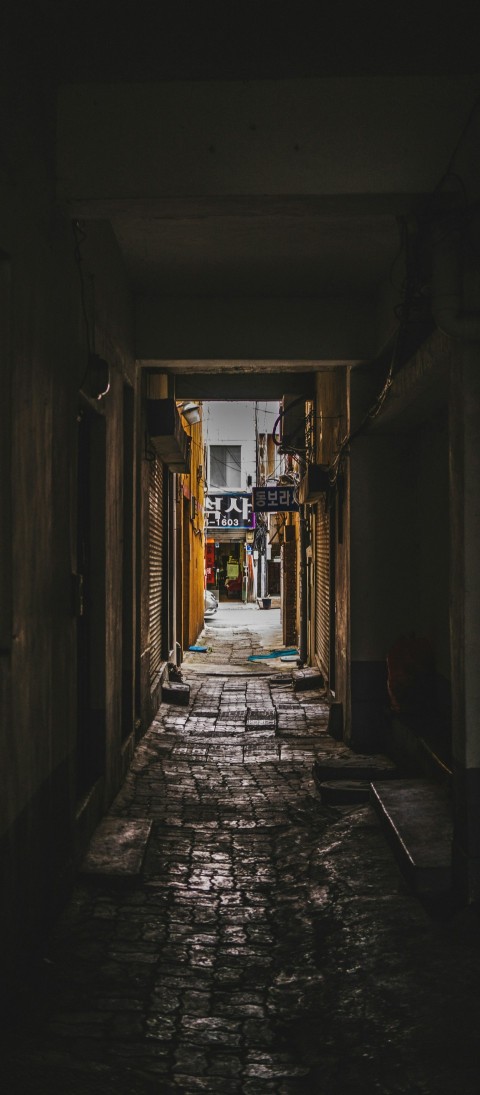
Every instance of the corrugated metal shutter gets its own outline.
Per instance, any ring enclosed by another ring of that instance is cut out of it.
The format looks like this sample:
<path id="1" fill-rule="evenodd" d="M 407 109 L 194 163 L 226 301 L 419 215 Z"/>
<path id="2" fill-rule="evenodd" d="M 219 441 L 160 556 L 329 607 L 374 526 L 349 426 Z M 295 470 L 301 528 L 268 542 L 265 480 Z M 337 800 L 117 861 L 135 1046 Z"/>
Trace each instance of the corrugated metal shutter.
<path id="1" fill-rule="evenodd" d="M 164 468 L 160 460 L 156 457 L 150 464 L 149 489 L 149 668 L 150 684 L 154 683 L 159 672 L 162 660 L 163 648 L 163 574 L 164 540 Z"/>
<path id="2" fill-rule="evenodd" d="M 317 505 L 315 551 L 315 624 L 316 654 L 322 671 L 328 682 L 330 665 L 330 515 L 329 510 L 325 511 L 324 503 L 322 499 Z"/>

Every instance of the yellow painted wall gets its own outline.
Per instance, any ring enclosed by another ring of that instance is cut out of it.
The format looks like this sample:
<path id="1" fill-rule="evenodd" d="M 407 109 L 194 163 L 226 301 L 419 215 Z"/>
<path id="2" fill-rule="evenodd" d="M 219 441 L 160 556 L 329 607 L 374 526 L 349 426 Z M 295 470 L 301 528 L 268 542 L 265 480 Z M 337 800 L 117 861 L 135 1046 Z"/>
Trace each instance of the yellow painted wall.
<path id="1" fill-rule="evenodd" d="M 204 487 L 205 465 L 202 421 L 190 426 L 182 416 L 182 423 L 191 440 L 190 461 L 190 473 L 181 476 L 181 507 L 182 578 L 181 587 L 183 630 L 182 641 L 184 650 L 195 642 L 203 628 L 204 618 L 204 551 L 205 547 L 204 524 Z M 201 414 L 203 408 L 199 405 Z"/>

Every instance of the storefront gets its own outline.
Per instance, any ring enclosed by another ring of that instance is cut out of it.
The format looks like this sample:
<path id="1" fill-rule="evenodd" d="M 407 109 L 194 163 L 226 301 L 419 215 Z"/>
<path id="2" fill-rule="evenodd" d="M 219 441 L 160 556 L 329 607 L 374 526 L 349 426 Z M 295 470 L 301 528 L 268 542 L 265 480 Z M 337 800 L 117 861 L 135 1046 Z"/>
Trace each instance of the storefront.
<path id="1" fill-rule="evenodd" d="M 242 492 L 210 493 L 206 499 L 206 535 L 205 564 L 207 588 L 215 591 L 221 601 L 250 601 L 255 599 L 256 579 L 253 554 L 254 517 L 252 509 L 252 498 L 250 493 Z"/>

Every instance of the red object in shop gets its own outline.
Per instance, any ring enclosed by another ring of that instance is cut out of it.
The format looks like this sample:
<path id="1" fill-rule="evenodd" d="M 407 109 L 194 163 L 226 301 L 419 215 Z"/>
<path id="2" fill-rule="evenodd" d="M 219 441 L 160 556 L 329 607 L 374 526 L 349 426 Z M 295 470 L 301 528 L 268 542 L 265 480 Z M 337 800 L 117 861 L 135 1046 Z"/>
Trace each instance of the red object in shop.
<path id="1" fill-rule="evenodd" d="M 205 548 L 205 557 L 206 579 L 207 585 L 215 585 L 215 543 L 207 541 Z"/>
<path id="2" fill-rule="evenodd" d="M 238 577 L 232 578 L 227 578 L 225 585 L 226 592 L 228 597 L 232 596 L 236 594 L 242 594 L 242 577 L 240 574 Z"/>

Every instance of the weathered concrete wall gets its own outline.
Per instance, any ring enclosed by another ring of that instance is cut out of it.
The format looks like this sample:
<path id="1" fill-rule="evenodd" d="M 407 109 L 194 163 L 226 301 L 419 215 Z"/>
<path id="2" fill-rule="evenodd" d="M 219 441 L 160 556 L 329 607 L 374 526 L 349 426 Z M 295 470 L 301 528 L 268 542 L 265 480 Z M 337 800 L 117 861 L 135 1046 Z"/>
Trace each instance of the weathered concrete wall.
<path id="1" fill-rule="evenodd" d="M 5 775 L 0 811 L 3 873 L 1 938 L 3 955 L 10 961 L 20 946 L 28 947 L 30 934 L 55 903 L 71 871 L 75 850 L 77 711 L 76 621 L 72 592 L 72 575 L 76 570 L 76 460 L 78 389 L 85 370 L 87 345 L 71 225 L 59 215 L 54 202 L 54 148 L 55 114 L 54 88 L 32 81 L 20 58 L 12 58 L 11 93 L 2 100 L 2 129 L 5 140 L 4 170 L 0 180 L 0 249 L 3 255 L 2 301 L 9 309 L 2 332 L 6 378 L 0 410 L 2 435 L 1 462 L 4 555 L 2 589 L 10 589 L 0 655 L 0 766 Z M 93 309 L 97 349 L 112 363 L 111 390 L 105 402 L 107 432 L 106 530 L 108 559 L 106 700 L 107 750 L 103 807 L 118 784 L 120 766 L 118 732 L 118 649 L 121 566 L 121 403 L 122 373 L 133 374 L 130 308 L 115 247 L 103 225 L 90 230 L 84 261 L 96 285 L 86 304 Z"/>
<path id="2" fill-rule="evenodd" d="M 447 149 L 453 148 L 478 89 L 475 75 L 392 76 L 311 79 L 133 82 L 129 84 L 71 83 L 62 89 L 59 106 L 59 193 L 76 216 L 110 217 L 125 243 L 138 296 L 136 324 L 138 357 L 147 362 L 170 358 L 303 358 L 340 363 L 371 358 L 394 330 L 402 276 L 397 218 L 410 213 L 417 194 L 429 194 L 444 172 Z"/>
<path id="3" fill-rule="evenodd" d="M 372 355 L 376 349 L 376 327 L 371 298 L 367 296 L 323 299 L 315 296 L 303 297 L 175 297 L 139 296 L 136 301 L 137 354 L 140 359 L 148 363 L 160 358 L 230 360 L 287 359 L 359 361 Z"/>
<path id="4" fill-rule="evenodd" d="M 123 402 L 124 383 L 135 385 L 135 369 L 133 357 L 133 316 L 132 301 L 125 281 L 118 245 L 108 223 L 92 222 L 85 227 L 87 237 L 82 250 L 85 282 L 90 288 L 92 328 L 95 332 L 95 351 L 110 364 L 110 388 L 103 401 L 106 418 L 105 550 L 106 558 L 105 608 L 106 634 L 105 698 L 106 764 L 105 797 L 110 801 L 118 786 L 124 767 L 122 756 L 122 658 L 123 568 L 123 518 L 124 490 L 123 445 L 124 441 Z"/>
<path id="5" fill-rule="evenodd" d="M 397 77 L 324 79 L 134 83 L 121 85 L 71 84 L 63 88 L 59 112 L 60 174 L 62 188 L 79 199 L 151 197 L 159 195 L 324 194 L 369 194 L 423 191 L 443 171 L 445 142 L 453 147 L 464 118 L 465 94 L 472 102 L 477 92 L 476 76 L 468 75 L 444 80 L 439 77 L 414 76 L 407 81 Z M 397 136 L 397 156 L 391 157 L 389 147 L 378 136 L 393 129 Z M 429 132 L 428 155 L 423 134 Z M 412 127 L 412 116 L 423 121 Z"/>
<path id="6" fill-rule="evenodd" d="M 480 639 L 480 584 L 478 547 L 480 530 L 480 414 L 479 347 L 478 343 L 455 347 L 450 413 L 452 582 L 455 593 L 451 608 L 453 705 L 453 756 L 455 819 L 454 842 L 454 866 L 457 883 L 466 900 L 478 903 L 480 892 L 480 678 L 479 671 Z"/>
<path id="7" fill-rule="evenodd" d="M 11 485 L 11 559 L 12 625 L 5 657 L 9 659 L 13 694 L 12 723 L 4 728 L 3 755 L 11 774 L 1 806 L 1 827 L 4 832 L 71 752 L 73 727 L 71 713 L 74 624 L 70 609 L 70 574 L 73 568 L 71 509 L 69 505 L 74 463 L 76 388 L 82 369 L 82 344 L 79 338 L 78 290 L 69 230 L 56 217 L 51 201 L 48 103 L 33 99 L 23 105 L 31 114 L 20 150 L 11 139 L 9 171 L 2 181 L 0 234 L 3 252 L 10 257 L 12 276 L 10 323 L 11 392 L 9 402 L 2 403 L 1 413 L 11 442 L 9 477 Z M 61 734 L 57 732 L 59 710 L 63 713 Z M 34 147 L 44 133 L 45 149 Z"/>
<path id="8" fill-rule="evenodd" d="M 425 348 L 398 375 L 384 413 L 352 442 L 350 454 L 351 540 L 351 651 L 352 703 L 349 733 L 359 748 L 381 745 L 385 728 L 386 688 L 386 655 L 398 638 L 411 635 L 429 639 L 434 649 L 443 710 L 447 712 L 450 689 L 449 599 L 450 595 L 448 426 L 446 409 L 449 389 L 445 378 L 445 347 L 437 335 L 429 347 Z M 358 422 L 367 407 L 364 377 L 352 375 L 354 417 Z"/>

